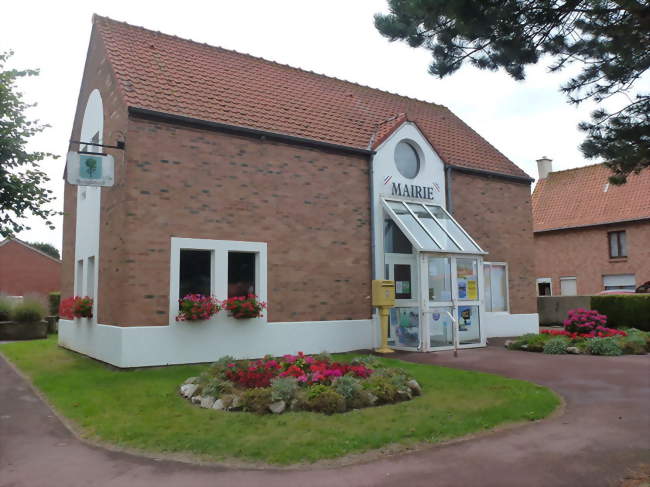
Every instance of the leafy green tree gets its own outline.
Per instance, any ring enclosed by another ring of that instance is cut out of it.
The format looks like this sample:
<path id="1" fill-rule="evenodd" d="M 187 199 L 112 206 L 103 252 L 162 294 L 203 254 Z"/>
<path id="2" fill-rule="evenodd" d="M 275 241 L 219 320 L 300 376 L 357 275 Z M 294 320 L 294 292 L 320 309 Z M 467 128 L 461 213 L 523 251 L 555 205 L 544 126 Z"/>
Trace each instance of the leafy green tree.
<path id="1" fill-rule="evenodd" d="M 650 94 L 642 93 L 630 96 L 642 76 L 650 67 L 650 3 L 646 0 L 388 0 L 389 14 L 375 14 L 375 25 L 381 34 L 392 40 L 406 41 L 411 47 L 423 47 L 431 51 L 433 59 L 429 69 L 430 73 L 441 78 L 454 72 L 466 62 L 481 69 L 496 70 L 502 68 L 517 80 L 525 79 L 525 66 L 538 63 L 543 55 L 549 55 L 553 60 L 549 70 L 557 71 L 573 63 L 581 65 L 581 71 L 561 88 L 571 103 L 578 104 L 589 98 L 598 103 L 615 95 L 624 94 L 629 102 L 621 110 L 611 113 L 601 108 L 592 113 L 592 120 L 578 125 L 587 135 L 580 148 L 587 159 L 603 157 L 613 173 L 609 181 L 621 185 L 631 173 L 637 173 L 650 165 Z"/>
<path id="2" fill-rule="evenodd" d="M 29 245 L 57 259 L 60 259 L 60 254 L 58 249 L 52 245 L 48 243 L 44 242 L 28 242 L 28 246 Z"/>
<path id="3" fill-rule="evenodd" d="M 32 214 L 45 220 L 50 229 L 55 229 L 49 218 L 59 213 L 45 206 L 53 201 L 52 191 L 44 187 L 49 178 L 39 167 L 39 162 L 46 158 L 58 157 L 49 153 L 28 151 L 26 146 L 29 138 L 49 127 L 29 119 L 25 113 L 27 109 L 33 106 L 24 102 L 22 93 L 17 90 L 16 82 L 20 78 L 38 75 L 38 70 L 24 70 L 6 69 L 5 64 L 13 52 L 0 52 L 0 235 L 7 237 L 29 228 L 24 222 L 25 217 Z"/>

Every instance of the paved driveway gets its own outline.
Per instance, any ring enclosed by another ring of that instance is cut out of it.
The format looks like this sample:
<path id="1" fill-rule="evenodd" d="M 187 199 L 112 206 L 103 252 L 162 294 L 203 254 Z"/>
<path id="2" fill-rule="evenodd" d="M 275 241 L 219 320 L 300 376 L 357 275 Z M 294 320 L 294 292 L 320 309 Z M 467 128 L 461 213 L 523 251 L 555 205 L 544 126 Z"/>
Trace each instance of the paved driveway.
<path id="1" fill-rule="evenodd" d="M 488 487 L 525 486 L 614 486 L 630 466 L 650 461 L 650 356 L 601 357 L 549 356 L 524 352 L 511 352 L 495 345 L 487 348 L 463 351 L 457 360 L 450 353 L 400 354 L 401 359 L 497 373 L 515 378 L 526 379 L 551 387 L 565 397 L 567 405 L 565 414 L 549 420 L 491 434 L 477 439 L 450 444 L 336 469 L 292 470 L 244 470 L 196 466 L 170 461 L 159 461 L 93 447 L 76 440 L 12 369 L 0 357 L 0 487 L 147 486 L 168 487 L 221 486 L 294 486 L 484 486 Z"/>

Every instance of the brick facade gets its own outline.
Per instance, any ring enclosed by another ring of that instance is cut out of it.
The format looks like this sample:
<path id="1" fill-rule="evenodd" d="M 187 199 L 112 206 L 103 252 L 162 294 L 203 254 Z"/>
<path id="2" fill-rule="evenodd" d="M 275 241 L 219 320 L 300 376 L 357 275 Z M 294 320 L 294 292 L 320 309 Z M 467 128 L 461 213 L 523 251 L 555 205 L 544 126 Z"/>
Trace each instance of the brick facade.
<path id="1" fill-rule="evenodd" d="M 603 290 L 603 275 L 635 274 L 637 286 L 650 279 L 650 221 L 634 223 L 596 226 L 587 228 L 534 233 L 536 278 L 552 278 L 552 295 L 560 295 L 560 277 L 576 277 L 577 293 L 581 295 L 596 294 Z M 628 258 L 609 259 L 608 232 L 626 230 Z"/>
<path id="2" fill-rule="evenodd" d="M 536 313 L 534 251 L 530 189 L 530 184 L 505 179 L 464 173 L 453 170 L 451 184 L 452 206 L 453 216 L 481 246 L 489 254 L 484 257 L 484 261 L 507 262 L 508 269 L 510 313 Z"/>
<path id="3" fill-rule="evenodd" d="M 46 295 L 51 292 L 59 291 L 60 287 L 62 265 L 60 261 L 49 257 L 17 241 L 9 241 L 0 246 L 0 293 L 12 296 L 22 296 L 31 294 Z"/>
<path id="4" fill-rule="evenodd" d="M 366 157 L 326 151 L 206 130 L 131 118 L 129 122 L 126 171 L 122 177 L 129 182 L 123 208 L 125 219 L 119 234 L 126 236 L 117 248 L 102 242 L 102 269 L 112 266 L 103 259 L 115 262 L 115 274 L 102 276 L 99 291 L 102 301 L 112 302 L 112 306 L 100 306 L 98 318 L 100 323 L 122 325 L 163 325 L 168 323 L 170 244 L 171 237 L 200 238 L 226 240 L 260 241 L 268 243 L 268 321 L 313 321 L 369 318 L 371 313 L 369 300 L 371 267 L 369 218 L 368 161 Z M 102 204 L 102 217 L 112 210 Z M 102 197 L 112 190 L 104 190 Z M 121 255 L 114 255 L 119 247 Z"/>

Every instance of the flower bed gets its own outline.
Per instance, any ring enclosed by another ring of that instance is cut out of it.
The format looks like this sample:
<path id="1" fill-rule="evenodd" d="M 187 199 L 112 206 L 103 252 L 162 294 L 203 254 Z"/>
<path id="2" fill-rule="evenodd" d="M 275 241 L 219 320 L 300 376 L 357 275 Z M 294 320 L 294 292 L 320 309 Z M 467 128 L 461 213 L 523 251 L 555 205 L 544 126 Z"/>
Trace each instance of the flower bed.
<path id="1" fill-rule="evenodd" d="M 310 411 L 328 414 L 341 413 L 350 410 L 408 400 L 421 393 L 420 385 L 408 374 L 401 369 L 382 367 L 373 356 L 358 358 L 350 362 L 335 361 L 328 353 L 311 356 L 300 352 L 295 355 L 286 355 L 280 358 L 266 357 L 260 360 L 236 361 L 230 357 L 224 357 L 210 366 L 201 376 L 189 378 L 180 387 L 180 395 L 205 408 L 232 411 L 246 411 L 260 414 L 269 413 L 279 414 L 288 411 Z"/>
<path id="2" fill-rule="evenodd" d="M 575 354 L 608 355 L 612 356 L 626 354 L 647 354 L 650 350 L 650 333 L 633 328 L 626 330 L 615 329 L 606 327 L 607 317 L 593 310 L 576 309 L 570 311 L 562 329 L 542 330 L 540 334 L 527 334 L 505 343 L 508 349 L 515 350 L 520 350 L 553 354 L 563 354 L 570 353 Z"/>

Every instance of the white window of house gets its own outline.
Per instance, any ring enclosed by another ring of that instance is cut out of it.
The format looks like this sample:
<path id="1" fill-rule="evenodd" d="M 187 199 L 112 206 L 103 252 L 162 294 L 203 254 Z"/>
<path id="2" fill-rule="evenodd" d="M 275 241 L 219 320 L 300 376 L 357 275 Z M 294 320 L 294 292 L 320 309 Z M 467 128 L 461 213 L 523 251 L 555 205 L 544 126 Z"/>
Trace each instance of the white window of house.
<path id="1" fill-rule="evenodd" d="M 79 296 L 83 295 L 83 285 L 84 267 L 84 263 L 83 259 L 78 259 L 76 268 L 75 287 L 75 295 Z"/>
<path id="2" fill-rule="evenodd" d="M 508 292 L 507 263 L 484 262 L 485 310 L 489 312 L 507 312 L 509 303 Z"/>
<path id="3" fill-rule="evenodd" d="M 635 276 L 634 274 L 621 274 L 619 275 L 603 275 L 603 286 L 604 290 L 630 290 L 634 291 L 636 289 Z"/>
<path id="4" fill-rule="evenodd" d="M 560 277 L 560 287 L 561 295 L 566 296 L 573 296 L 577 295 L 577 280 L 575 276 L 570 276 L 568 277 Z"/>
<path id="5" fill-rule="evenodd" d="M 221 300 L 231 297 L 252 294 L 257 295 L 262 301 L 266 301 L 267 287 L 267 243 L 183 238 L 172 237 L 171 242 L 170 285 L 170 316 L 172 321 L 178 310 L 178 299 L 188 294 L 212 295 Z"/>
<path id="6" fill-rule="evenodd" d="M 552 296 L 552 278 L 539 278 L 536 280 L 537 286 L 537 296 Z"/>
<path id="7" fill-rule="evenodd" d="M 95 256 L 88 257 L 87 268 L 86 291 L 85 295 L 94 298 L 95 269 Z"/>

